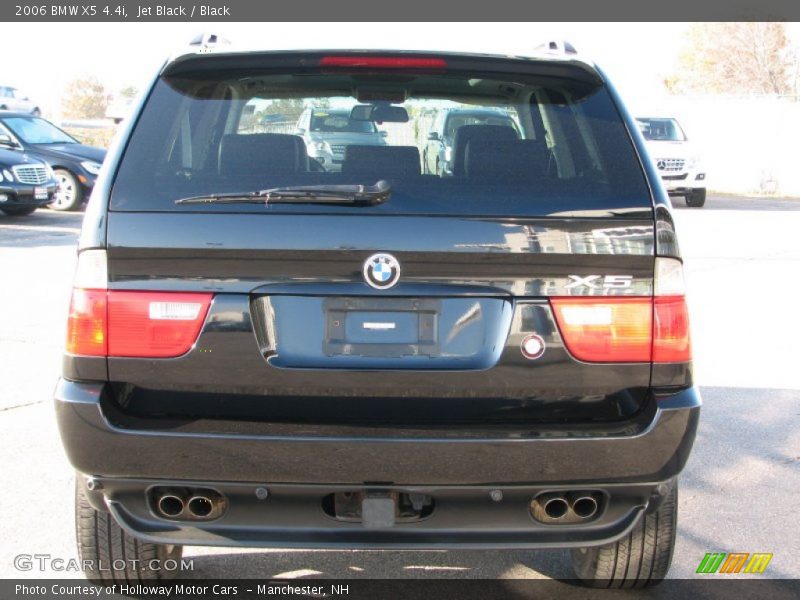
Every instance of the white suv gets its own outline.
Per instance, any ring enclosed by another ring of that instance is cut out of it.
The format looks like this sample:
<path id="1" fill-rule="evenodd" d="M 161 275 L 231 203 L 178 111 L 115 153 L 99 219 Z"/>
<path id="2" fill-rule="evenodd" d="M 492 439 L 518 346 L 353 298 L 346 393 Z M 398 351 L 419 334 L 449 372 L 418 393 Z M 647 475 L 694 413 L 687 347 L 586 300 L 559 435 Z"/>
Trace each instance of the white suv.
<path id="1" fill-rule="evenodd" d="M 298 121 L 295 133 L 303 137 L 309 157 L 320 165 L 325 172 L 340 172 L 345 156 L 346 148 L 351 145 L 386 146 L 386 132 L 379 130 L 373 121 L 351 119 L 351 109 L 335 109 L 312 107 L 304 111 Z"/>
<path id="2" fill-rule="evenodd" d="M 672 196 L 683 196 L 688 207 L 703 207 L 706 197 L 706 173 L 694 148 L 690 143 L 677 120 L 671 117 L 637 117 L 637 122 L 646 142 L 649 153 L 657 169 L 666 190 Z"/>

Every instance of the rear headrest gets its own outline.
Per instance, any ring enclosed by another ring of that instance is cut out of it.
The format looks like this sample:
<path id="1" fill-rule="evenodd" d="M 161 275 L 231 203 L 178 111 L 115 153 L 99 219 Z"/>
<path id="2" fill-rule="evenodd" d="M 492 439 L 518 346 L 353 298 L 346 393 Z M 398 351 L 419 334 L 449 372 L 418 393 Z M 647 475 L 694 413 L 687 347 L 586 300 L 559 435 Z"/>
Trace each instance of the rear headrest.
<path id="1" fill-rule="evenodd" d="M 420 156 L 418 148 L 413 146 L 388 146 L 348 145 L 345 150 L 345 154 L 342 169 L 343 173 L 368 177 L 378 179 L 413 176 L 421 174 L 420 161 Z"/>
<path id="2" fill-rule="evenodd" d="M 476 178 L 489 179 L 528 180 L 547 178 L 551 154 L 545 142 L 534 140 L 494 141 L 481 139 L 468 142 L 466 153 L 466 176 L 471 179 Z"/>
<path id="3" fill-rule="evenodd" d="M 453 160 L 453 176 L 461 176 L 465 175 L 465 156 L 467 144 L 472 141 L 478 140 L 505 141 L 512 141 L 518 139 L 517 133 L 512 127 L 495 125 L 465 125 L 457 129 L 454 141 Z"/>
<path id="4" fill-rule="evenodd" d="M 264 133 L 262 134 L 232 134 L 224 135 L 220 143 L 219 156 L 219 170 L 222 175 L 231 176 L 241 176 L 293 172 L 308 170 L 308 158 L 305 145 L 301 137 L 293 135 Z"/>

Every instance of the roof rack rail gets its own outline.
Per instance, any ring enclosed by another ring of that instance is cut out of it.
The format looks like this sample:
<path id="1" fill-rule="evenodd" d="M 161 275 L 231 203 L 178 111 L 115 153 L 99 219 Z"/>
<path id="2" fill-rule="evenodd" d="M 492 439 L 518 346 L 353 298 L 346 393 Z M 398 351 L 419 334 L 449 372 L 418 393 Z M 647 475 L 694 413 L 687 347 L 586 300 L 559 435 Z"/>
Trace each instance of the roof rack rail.
<path id="1" fill-rule="evenodd" d="M 216 34 L 208 32 L 203 32 L 194 37 L 189 43 L 189 46 L 198 48 L 198 52 L 208 52 L 221 46 L 228 46 L 232 43 L 225 38 Z"/>
<path id="2" fill-rule="evenodd" d="M 551 54 L 567 54 L 574 55 L 578 54 L 576 48 L 569 42 L 565 40 L 549 40 L 537 46 L 536 50 Z"/>

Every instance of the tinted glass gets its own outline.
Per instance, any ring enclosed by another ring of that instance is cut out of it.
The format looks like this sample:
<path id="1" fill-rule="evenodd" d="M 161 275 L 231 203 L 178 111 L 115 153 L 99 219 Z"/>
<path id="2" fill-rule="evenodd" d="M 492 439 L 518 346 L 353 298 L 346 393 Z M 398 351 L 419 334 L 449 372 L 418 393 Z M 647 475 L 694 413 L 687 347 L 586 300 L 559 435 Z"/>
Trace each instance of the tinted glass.
<path id="1" fill-rule="evenodd" d="M 310 130 L 313 132 L 338 133 L 373 133 L 377 130 L 374 122 L 350 120 L 350 111 L 314 111 L 311 116 L 311 121 Z"/>
<path id="2" fill-rule="evenodd" d="M 36 117 L 11 117 L 2 120 L 3 124 L 11 130 L 17 138 L 21 139 L 24 143 L 37 144 L 64 143 L 75 143 L 76 140 L 47 121 Z"/>
<path id="3" fill-rule="evenodd" d="M 235 72 L 159 79 L 141 115 L 115 178 L 110 206 L 112 210 L 203 211 L 264 211 L 261 205 L 175 205 L 177 199 L 208 194 L 249 192 L 282 186 L 392 183 L 393 192 L 388 202 L 372 207 L 273 205 L 269 211 L 404 214 L 532 215 L 562 211 L 651 207 L 649 191 L 627 129 L 603 85 L 538 76 L 471 73 L 356 73 L 340 72 L 281 74 Z M 392 115 L 389 122 L 356 121 L 349 118 L 352 107 L 367 102 L 376 105 L 375 115 Z M 442 140 L 428 139 L 447 113 L 453 136 Z"/>
<path id="4" fill-rule="evenodd" d="M 516 128 L 514 121 L 507 115 L 500 113 L 474 113 L 467 111 L 463 111 L 453 112 L 447 120 L 445 135 L 449 137 L 453 137 L 458 129 L 465 125 L 495 125 Z"/>

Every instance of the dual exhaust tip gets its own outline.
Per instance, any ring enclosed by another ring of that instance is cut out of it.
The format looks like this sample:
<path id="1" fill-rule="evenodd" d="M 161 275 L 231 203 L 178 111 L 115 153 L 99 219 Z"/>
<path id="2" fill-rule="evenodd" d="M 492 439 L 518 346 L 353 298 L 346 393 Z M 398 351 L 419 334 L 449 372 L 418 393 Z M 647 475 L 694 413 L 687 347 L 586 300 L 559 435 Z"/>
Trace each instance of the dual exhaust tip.
<path id="1" fill-rule="evenodd" d="M 151 492 L 156 514 L 165 518 L 179 520 L 210 520 L 220 517 L 225 510 L 227 503 L 224 497 L 214 490 L 206 489 L 170 489 L 156 488 Z"/>
<path id="2" fill-rule="evenodd" d="M 531 503 L 531 511 L 534 518 L 542 523 L 578 523 L 590 520 L 598 515 L 602 500 L 602 493 L 593 491 L 577 491 L 573 492 L 550 492 L 541 494 L 535 497 Z"/>

